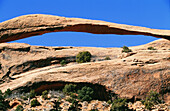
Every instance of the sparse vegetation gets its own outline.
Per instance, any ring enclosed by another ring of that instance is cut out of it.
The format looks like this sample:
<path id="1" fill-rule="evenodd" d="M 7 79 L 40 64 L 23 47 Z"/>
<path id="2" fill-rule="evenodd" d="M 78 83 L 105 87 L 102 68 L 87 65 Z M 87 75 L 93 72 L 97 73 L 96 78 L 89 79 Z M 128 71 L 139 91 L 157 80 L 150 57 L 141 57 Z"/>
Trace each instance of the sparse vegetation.
<path id="1" fill-rule="evenodd" d="M 22 105 L 18 105 L 15 111 L 23 111 L 24 109 Z"/>
<path id="2" fill-rule="evenodd" d="M 111 100 L 108 100 L 107 103 L 110 104 L 112 103 Z"/>
<path id="3" fill-rule="evenodd" d="M 126 99 L 121 98 L 117 98 L 115 99 L 114 99 L 111 107 L 111 111 L 129 111 L 130 110 L 127 106 Z"/>
<path id="4" fill-rule="evenodd" d="M 9 88 L 5 91 L 4 96 L 5 98 L 11 95 L 12 93 L 12 92 Z"/>
<path id="5" fill-rule="evenodd" d="M 48 91 L 46 90 L 42 92 L 42 98 L 44 99 L 48 99 Z"/>
<path id="6" fill-rule="evenodd" d="M 37 99 L 33 99 L 31 102 L 31 107 L 35 107 L 40 105 L 40 104 Z"/>
<path id="7" fill-rule="evenodd" d="M 70 97 L 75 98 L 77 98 L 77 95 L 75 93 L 71 93 L 70 96 Z"/>
<path id="8" fill-rule="evenodd" d="M 5 100 L 4 94 L 3 94 L 1 90 L 0 91 L 0 111 L 6 111 L 9 107 L 10 109 L 9 102 L 10 101 Z"/>
<path id="9" fill-rule="evenodd" d="M 67 60 L 63 60 L 60 62 L 61 66 L 65 66 L 67 64 L 66 61 Z"/>
<path id="10" fill-rule="evenodd" d="M 69 107 L 69 111 L 80 111 L 81 110 L 80 107 L 82 107 L 81 104 L 78 103 L 80 102 L 75 99 L 73 99 L 72 102 L 71 106 Z"/>
<path id="11" fill-rule="evenodd" d="M 29 98 L 30 96 L 30 99 L 34 98 L 36 95 L 35 90 L 31 90 L 30 93 Z"/>
<path id="12" fill-rule="evenodd" d="M 72 102 L 75 98 L 70 97 L 65 100 L 71 103 L 72 103 Z"/>
<path id="13" fill-rule="evenodd" d="M 0 90 L 0 111 L 5 111 L 9 109 L 10 108 L 9 103 L 10 102 L 6 100 L 12 100 L 11 97 L 13 98 L 16 97 L 16 98 L 21 97 L 21 95 L 26 97 L 29 98 L 32 97 L 31 102 L 27 102 L 28 99 L 26 101 L 20 98 L 21 104 L 20 106 L 19 104 L 15 110 L 16 111 L 22 111 L 29 106 L 30 107 L 31 106 L 33 110 L 37 108 L 36 106 L 38 106 L 42 105 L 43 109 L 46 104 L 49 105 L 47 109 L 45 110 L 54 111 L 60 111 L 64 109 L 65 108 L 63 107 L 68 108 L 69 111 L 80 111 L 80 110 L 89 108 L 89 105 L 87 104 L 91 104 L 91 109 L 88 110 L 93 111 L 97 111 L 101 109 L 104 110 L 110 109 L 110 111 L 132 111 L 131 106 L 129 108 L 128 104 L 130 105 L 130 103 L 127 103 L 126 100 L 127 99 L 119 98 L 118 99 L 118 95 L 112 94 L 114 93 L 109 92 L 110 98 L 107 102 L 105 101 L 98 102 L 98 100 L 92 101 L 92 102 L 90 101 L 96 99 L 94 94 L 94 90 L 90 87 L 84 86 L 79 86 L 72 84 L 68 84 L 63 88 L 63 92 L 55 91 L 50 91 L 48 92 L 47 90 L 43 91 L 41 97 L 45 99 L 40 99 L 40 95 L 37 95 L 35 99 L 35 96 L 36 94 L 34 90 L 31 90 L 30 93 L 24 93 L 20 94 L 16 92 L 14 94 L 9 92 L 11 91 L 9 90 L 5 91 L 5 93 L 2 93 Z M 145 100 L 141 100 L 141 101 L 145 106 L 146 109 L 151 110 L 155 107 L 155 104 L 158 104 L 162 102 L 159 97 L 159 93 L 152 91 L 150 91 L 147 96 Z M 67 96 L 63 96 L 62 100 L 61 97 L 56 95 L 60 94 L 58 93 L 62 93 L 62 95 L 67 94 Z M 49 99 L 47 101 L 47 94 L 51 95 Z M 5 98 L 5 95 L 12 95 L 7 98 Z M 99 103 L 102 107 L 100 109 L 98 106 Z M 60 108 L 61 100 L 63 104 L 62 105 Z M 14 110 L 13 106 L 11 106 L 12 110 Z M 52 94 L 54 96 L 51 98 Z M 69 106 L 70 102 L 72 104 Z M 41 102 L 37 101 L 40 100 Z M 69 105 L 68 103 L 69 101 Z"/>
<path id="14" fill-rule="evenodd" d="M 146 108 L 150 110 L 151 110 L 154 105 L 157 104 L 161 103 L 161 100 L 159 98 L 160 95 L 158 95 L 160 94 L 154 91 L 150 91 L 148 94 L 148 95 L 144 101 L 143 104 L 144 102 L 145 108 Z"/>
<path id="15" fill-rule="evenodd" d="M 110 60 L 112 59 L 108 56 L 104 58 L 106 59 L 104 60 Z"/>
<path id="16" fill-rule="evenodd" d="M 144 104 L 146 109 L 147 109 L 151 110 L 154 105 L 151 101 L 145 101 Z"/>
<path id="17" fill-rule="evenodd" d="M 53 109 L 49 110 L 52 111 L 61 111 L 62 108 L 60 106 L 61 102 L 59 101 L 55 101 L 57 100 L 53 101 L 52 101 L 54 105 L 53 104 Z"/>
<path id="18" fill-rule="evenodd" d="M 77 63 L 81 63 L 90 62 L 91 58 L 91 56 L 92 56 L 90 52 L 86 51 L 82 52 L 79 52 L 77 56 L 76 57 L 76 61 Z"/>
<path id="19" fill-rule="evenodd" d="M 148 47 L 148 50 L 157 50 L 153 47 Z"/>
<path id="20" fill-rule="evenodd" d="M 127 52 L 131 52 L 133 51 L 126 46 L 121 47 L 123 48 L 122 52 L 129 53 Z"/>

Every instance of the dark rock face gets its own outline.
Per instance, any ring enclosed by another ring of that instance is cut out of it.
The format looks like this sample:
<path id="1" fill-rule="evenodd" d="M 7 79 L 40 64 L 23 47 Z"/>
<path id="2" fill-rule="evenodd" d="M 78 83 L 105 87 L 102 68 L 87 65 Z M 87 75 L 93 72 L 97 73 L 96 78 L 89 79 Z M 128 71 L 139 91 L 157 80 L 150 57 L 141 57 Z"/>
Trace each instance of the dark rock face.
<path id="1" fill-rule="evenodd" d="M 21 87 L 18 88 L 14 90 L 14 91 L 22 93 L 23 92 L 28 92 L 33 89 L 37 92 L 36 93 L 40 94 L 45 90 L 62 90 L 66 84 L 73 84 L 77 85 L 77 90 L 79 90 L 83 87 L 85 86 L 93 88 L 94 92 L 94 98 L 97 100 L 104 100 L 106 101 L 110 99 L 110 96 L 105 86 L 99 85 L 100 84 L 95 84 L 83 82 L 76 82 L 78 83 L 73 82 L 57 81 L 50 82 L 46 81 L 42 81 L 33 83 L 31 83 L 25 86 Z"/>
<path id="2" fill-rule="evenodd" d="M 4 22 L 0 23 L 0 43 L 5 42 L 16 40 L 33 36 L 38 35 L 40 35 L 51 32 L 73 31 L 78 32 L 86 32 L 96 34 L 109 34 L 128 35 L 141 35 L 152 36 L 160 38 L 162 38 L 170 40 L 170 30 L 164 30 L 152 29 L 143 27 L 126 25 L 120 24 L 112 23 L 101 21 L 84 19 L 76 18 L 68 18 L 56 16 L 39 14 L 35 14 L 31 15 L 27 15 L 18 17 Z"/>

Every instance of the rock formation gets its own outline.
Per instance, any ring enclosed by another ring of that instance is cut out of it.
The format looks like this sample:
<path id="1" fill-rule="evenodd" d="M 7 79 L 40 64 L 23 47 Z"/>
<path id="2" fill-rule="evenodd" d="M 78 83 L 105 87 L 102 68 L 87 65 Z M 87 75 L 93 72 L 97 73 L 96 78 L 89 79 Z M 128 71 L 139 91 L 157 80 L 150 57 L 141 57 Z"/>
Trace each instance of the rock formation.
<path id="1" fill-rule="evenodd" d="M 133 98 L 144 98 L 148 91 L 153 90 L 159 92 L 163 95 L 165 101 L 168 101 L 170 96 L 168 96 L 170 80 L 169 81 L 170 75 L 170 40 L 158 40 L 148 44 L 139 46 L 131 47 L 133 54 L 122 53 L 122 48 L 101 48 L 79 47 L 54 47 L 32 46 L 27 44 L 15 43 L 0 43 L 0 74 L 1 78 L 0 90 L 4 91 L 8 88 L 13 90 L 20 89 L 24 89 L 35 88 L 36 91 L 41 90 L 60 87 L 64 84 L 71 82 L 71 83 L 84 84 L 88 83 L 93 84 L 97 84 L 105 86 L 109 90 L 113 91 L 114 93 L 118 94 L 122 97 Z M 75 62 L 75 56 L 81 51 L 88 51 L 92 54 L 92 58 L 91 62 L 79 64 Z M 62 66 L 58 63 L 64 59 L 69 63 L 65 66 Z M 148 47 L 153 47 L 157 50 L 148 50 Z M 108 55 L 112 60 L 104 60 Z"/>
<path id="2" fill-rule="evenodd" d="M 5 42 L 7 42 L 24 38 L 37 35 L 41 35 L 45 33 L 54 32 L 70 31 L 81 32 L 86 32 L 96 34 L 110 34 L 129 35 L 143 35 L 152 36 L 160 38 L 164 38 L 170 40 L 170 30 L 164 30 L 152 29 L 143 27 L 127 25 L 112 23 L 101 21 L 96 20 L 92 20 L 76 18 L 68 18 L 56 16 L 48 15 L 36 14 L 32 14 L 34 15 L 26 15 L 14 18 L 10 20 L 0 23 L 0 43 Z"/>

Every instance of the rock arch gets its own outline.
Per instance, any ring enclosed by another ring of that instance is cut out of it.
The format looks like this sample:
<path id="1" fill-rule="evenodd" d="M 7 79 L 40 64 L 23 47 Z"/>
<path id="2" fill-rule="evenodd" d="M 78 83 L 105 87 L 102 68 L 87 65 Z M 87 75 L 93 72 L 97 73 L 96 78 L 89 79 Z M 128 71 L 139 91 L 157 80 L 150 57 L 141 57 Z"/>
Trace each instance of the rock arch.
<path id="1" fill-rule="evenodd" d="M 4 22 L 0 23 L 0 43 L 7 42 L 20 39 L 29 37 L 31 36 L 40 35 L 51 32 L 73 31 L 76 32 L 86 32 L 96 34 L 110 34 L 129 35 L 140 35 L 153 36 L 158 38 L 162 38 L 170 40 L 170 30 L 166 30 L 152 29 L 144 27 L 135 26 L 120 24 L 113 23 L 96 20 L 92 20 L 76 18 L 69 18 L 56 16 L 50 15 L 37 14 L 33 14 L 31 15 L 26 15 L 14 18 Z"/>

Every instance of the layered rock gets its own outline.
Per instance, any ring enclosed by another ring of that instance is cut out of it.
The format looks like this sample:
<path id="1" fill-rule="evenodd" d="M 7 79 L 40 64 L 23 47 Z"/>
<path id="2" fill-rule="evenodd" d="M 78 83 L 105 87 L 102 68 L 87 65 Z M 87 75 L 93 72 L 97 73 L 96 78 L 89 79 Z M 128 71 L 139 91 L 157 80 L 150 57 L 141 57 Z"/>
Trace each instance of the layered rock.
<path id="1" fill-rule="evenodd" d="M 26 15 L 14 18 L 10 20 L 0 23 L 0 43 L 5 42 L 7 42 L 24 38 L 37 35 L 40 35 L 51 32 L 73 31 L 78 32 L 86 32 L 96 34 L 110 34 L 129 35 L 143 35 L 152 36 L 160 38 L 164 38 L 170 40 L 170 30 L 166 30 L 152 29 L 143 27 L 127 25 L 113 23 L 95 20 L 82 19 L 78 18 L 69 18 L 56 16 L 39 14 L 34 14 L 32 15 Z"/>
<path id="2" fill-rule="evenodd" d="M 1 90 L 5 91 L 8 87 L 13 90 L 20 89 L 26 89 L 33 88 L 36 84 L 35 90 L 44 90 L 50 88 L 56 88 L 62 85 L 61 83 L 65 84 L 70 82 L 80 84 L 84 83 L 99 84 L 105 86 L 109 90 L 113 91 L 114 93 L 118 94 L 122 97 L 133 98 L 144 98 L 148 91 L 153 90 L 160 92 L 163 96 L 165 101 L 168 101 L 169 96 L 168 96 L 170 80 L 169 81 L 170 75 L 170 42 L 167 40 L 157 40 L 157 41 L 144 45 L 140 46 L 130 47 L 134 54 L 130 54 L 122 53 L 122 48 L 101 48 L 79 47 L 53 47 L 31 46 L 27 44 L 9 43 L 2 43 L 0 46 L 1 51 L 0 55 L 1 69 L 1 77 L 3 77 L 0 87 L 0 91 Z M 79 64 L 75 63 L 75 56 L 81 51 L 89 51 L 93 55 L 91 62 Z M 62 66 L 58 63 L 64 59 L 69 62 L 66 66 Z M 157 50 L 148 50 L 148 47 L 153 47 Z M 112 60 L 104 60 L 108 55 Z M 42 63 L 44 65 L 37 65 Z"/>

